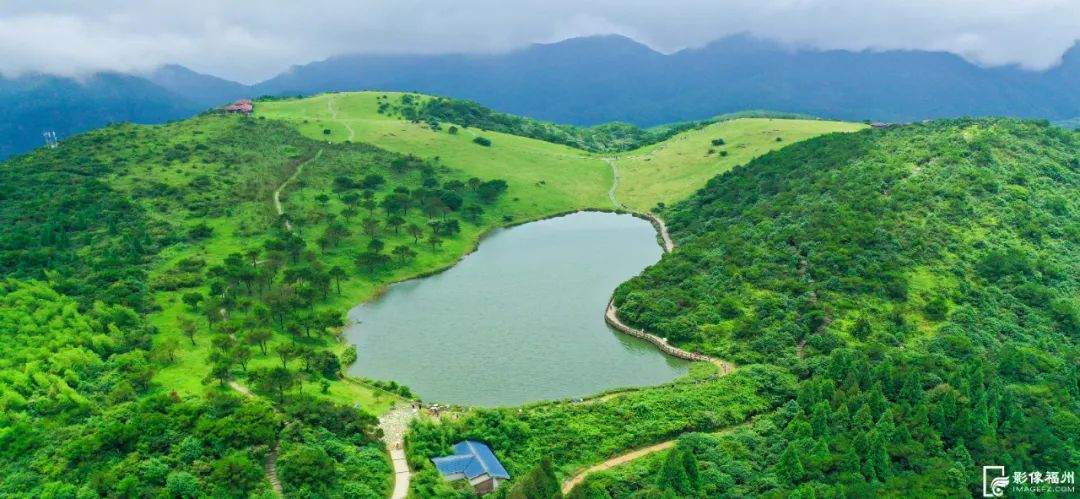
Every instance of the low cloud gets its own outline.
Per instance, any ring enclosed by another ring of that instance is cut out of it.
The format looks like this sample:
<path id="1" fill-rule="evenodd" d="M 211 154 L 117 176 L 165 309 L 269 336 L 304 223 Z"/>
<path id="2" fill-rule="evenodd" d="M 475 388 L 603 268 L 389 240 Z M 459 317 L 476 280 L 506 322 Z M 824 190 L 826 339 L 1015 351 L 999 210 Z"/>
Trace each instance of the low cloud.
<path id="1" fill-rule="evenodd" d="M 664 52 L 698 46 L 729 34 L 747 32 L 795 46 L 860 50 L 918 49 L 950 51 L 984 66 L 1015 64 L 1031 69 L 1051 68 L 1080 35 L 1080 2 L 1069 0 L 875 0 L 711 0 L 675 1 L 664 4 L 643 0 L 535 1 L 462 0 L 455 2 L 409 0 L 383 1 L 312 0 L 306 2 L 187 0 L 131 1 L 119 0 L 59 0 L 48 2 L 0 2 L 0 72 L 9 76 L 34 71 L 75 76 L 101 70 L 144 72 L 166 63 L 178 63 L 194 69 L 249 83 L 272 76 L 290 66 L 345 53 L 401 53 L 500 52 L 536 42 L 547 42 L 576 36 L 615 33 L 629 36 Z"/>

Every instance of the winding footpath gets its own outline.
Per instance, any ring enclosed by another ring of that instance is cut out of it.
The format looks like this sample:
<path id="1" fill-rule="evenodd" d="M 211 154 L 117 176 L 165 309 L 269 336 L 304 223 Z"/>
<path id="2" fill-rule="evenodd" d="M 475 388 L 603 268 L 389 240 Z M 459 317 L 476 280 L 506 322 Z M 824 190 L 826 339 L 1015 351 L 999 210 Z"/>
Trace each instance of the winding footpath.
<path id="1" fill-rule="evenodd" d="M 666 339 L 647 332 L 641 329 L 634 328 L 623 322 L 618 316 L 618 309 L 614 306 L 613 299 L 608 302 L 605 312 L 605 320 L 610 326 L 623 333 L 649 341 L 666 354 L 686 360 L 708 362 L 717 366 L 720 371 L 720 375 L 727 375 L 735 369 L 734 364 L 702 354 L 684 350 L 669 344 Z M 642 215 L 652 223 L 661 237 L 664 253 L 670 253 L 676 247 L 665 222 L 659 216 L 652 212 L 647 212 Z M 618 185 L 619 178 L 617 169 L 612 158 L 603 159 L 612 167 L 614 175 L 614 182 L 609 194 L 616 207 L 621 207 L 615 196 L 615 191 Z"/>
<path id="2" fill-rule="evenodd" d="M 417 417 L 417 411 L 411 405 L 402 403 L 396 406 L 380 418 L 378 427 L 383 430 L 383 438 L 392 463 L 394 474 L 394 485 L 391 499 L 406 499 L 410 487 L 411 475 L 403 448 L 403 437 L 410 421 Z"/>
<path id="3" fill-rule="evenodd" d="M 616 191 L 619 185 L 620 178 L 618 168 L 615 162 L 614 158 L 603 158 L 601 159 L 611 167 L 613 174 L 613 182 L 608 194 L 609 198 L 616 209 L 622 209 L 625 207 L 617 200 Z"/>
<path id="4" fill-rule="evenodd" d="M 276 471 L 276 462 L 281 450 L 281 444 L 279 439 L 275 444 L 274 448 L 267 454 L 265 465 L 265 473 L 274 493 L 279 497 L 283 497 L 283 490 Z M 248 398 L 252 398 L 256 396 L 245 386 L 235 381 L 229 381 L 228 385 L 233 389 Z M 273 410 L 277 415 L 281 413 L 275 406 Z M 285 427 L 288 427 L 292 422 L 285 422 Z"/>
<path id="5" fill-rule="evenodd" d="M 293 174 L 284 181 L 275 191 L 273 195 L 274 204 L 279 217 L 284 215 L 283 205 L 280 200 L 280 194 L 285 187 L 301 174 L 305 166 L 321 157 L 323 151 L 321 148 L 313 157 L 299 164 Z M 285 229 L 292 231 L 292 225 L 288 220 L 284 220 Z"/>
<path id="6" fill-rule="evenodd" d="M 381 417 L 378 425 L 383 431 L 384 441 L 394 472 L 394 486 L 390 499 L 406 499 L 411 481 L 411 474 L 403 448 L 403 436 L 409 423 L 418 413 L 407 404 L 399 404 Z M 301 174 L 305 165 L 318 159 L 324 151 L 320 149 L 315 156 L 299 165 L 294 173 L 282 183 L 274 193 L 274 205 L 279 216 L 285 215 L 279 194 L 296 178 Z M 283 491 L 276 473 L 276 463 L 280 450 L 280 443 L 267 455 L 266 466 L 266 474 L 275 492 L 281 497 Z M 230 382 L 230 386 L 247 396 L 253 396 L 246 387 L 235 382 Z M 336 114 L 332 106 L 333 99 L 327 102 L 329 108 L 336 121 Z M 293 231 L 292 224 L 286 219 L 284 223 L 286 230 Z M 354 135 L 353 129 L 343 122 L 350 133 L 350 141 Z"/>
<path id="7" fill-rule="evenodd" d="M 670 440 L 655 445 L 643 448 L 615 457 L 601 463 L 588 468 L 575 475 L 563 484 L 561 490 L 564 495 L 568 494 L 579 484 L 592 474 L 608 470 L 615 467 L 645 456 L 667 449 L 673 448 L 678 440 Z"/>
<path id="8" fill-rule="evenodd" d="M 650 446 L 638 449 L 612 458 L 598 464 L 585 469 L 579 472 L 562 484 L 561 491 L 563 495 L 569 494 L 576 486 L 580 484 L 590 475 L 609 470 L 615 467 L 652 454 L 675 447 L 678 441 L 677 439 L 673 439 Z M 730 434 L 739 428 L 748 426 L 753 420 L 731 427 L 727 428 L 715 433 L 717 436 Z"/>
<path id="9" fill-rule="evenodd" d="M 657 231 L 661 236 L 663 243 L 663 248 L 665 253 L 669 253 L 673 251 L 674 247 L 674 242 L 669 233 L 666 223 L 658 216 L 652 212 L 648 212 L 643 215 L 650 220 L 657 229 Z"/>
<path id="10" fill-rule="evenodd" d="M 327 104 L 328 110 L 331 115 L 331 119 L 339 123 L 345 127 L 348 131 L 349 135 L 347 140 L 351 142 L 355 139 L 355 132 L 353 128 L 345 121 L 338 118 L 336 110 L 333 105 L 336 97 L 332 95 L 328 98 Z"/>

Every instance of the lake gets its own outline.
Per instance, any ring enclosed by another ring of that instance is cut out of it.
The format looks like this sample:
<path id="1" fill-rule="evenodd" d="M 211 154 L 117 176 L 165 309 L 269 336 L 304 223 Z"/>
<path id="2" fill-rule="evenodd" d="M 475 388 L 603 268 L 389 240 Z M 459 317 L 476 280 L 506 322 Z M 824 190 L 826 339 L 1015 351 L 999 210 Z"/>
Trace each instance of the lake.
<path id="1" fill-rule="evenodd" d="M 629 215 L 583 212 L 495 231 L 480 242 L 479 249 L 443 273 L 393 285 L 383 295 L 348 312 L 352 325 L 346 331 L 347 342 L 357 345 L 358 361 L 348 369 L 351 374 L 406 384 L 426 402 L 490 406 L 516 405 L 534 401 L 585 396 L 613 388 L 661 384 L 685 375 L 689 363 L 663 355 L 653 345 L 615 331 L 604 323 L 604 310 L 614 288 L 661 258 L 662 250 L 656 242 L 656 232 L 648 222 Z"/>

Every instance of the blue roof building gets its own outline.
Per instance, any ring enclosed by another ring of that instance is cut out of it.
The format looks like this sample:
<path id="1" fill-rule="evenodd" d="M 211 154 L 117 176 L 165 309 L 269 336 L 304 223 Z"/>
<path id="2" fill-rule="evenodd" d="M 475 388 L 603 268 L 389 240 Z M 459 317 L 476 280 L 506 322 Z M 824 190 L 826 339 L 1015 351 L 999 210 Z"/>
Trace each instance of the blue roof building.
<path id="1" fill-rule="evenodd" d="M 432 462 L 440 473 L 448 480 L 468 480 L 479 494 L 483 495 L 497 488 L 501 482 L 508 480 L 511 477 L 488 446 L 482 443 L 470 440 L 465 440 L 454 445 L 455 455 L 433 458 Z"/>

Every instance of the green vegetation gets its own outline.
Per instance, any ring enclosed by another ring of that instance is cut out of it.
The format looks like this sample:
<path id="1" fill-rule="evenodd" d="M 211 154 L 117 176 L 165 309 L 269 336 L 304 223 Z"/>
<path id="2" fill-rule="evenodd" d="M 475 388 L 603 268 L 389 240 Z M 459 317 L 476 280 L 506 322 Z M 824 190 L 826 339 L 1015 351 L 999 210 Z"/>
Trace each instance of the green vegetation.
<path id="1" fill-rule="evenodd" d="M 642 211 L 652 210 L 659 203 L 663 205 L 683 200 L 706 184 L 710 178 L 730 170 L 768 152 L 797 142 L 828 133 L 856 131 L 866 127 L 854 123 L 801 119 L 780 119 L 749 117 L 736 117 L 685 132 L 665 142 L 640 148 L 614 157 L 621 178 L 616 194 L 621 203 L 635 210 Z M 776 141 L 783 136 L 784 142 Z"/>
<path id="2" fill-rule="evenodd" d="M 615 396 L 607 400 L 576 403 L 540 404 L 519 409 L 476 409 L 461 419 L 445 420 L 440 424 L 421 422 L 413 425 L 406 438 L 406 447 L 411 465 L 419 471 L 413 490 L 422 497 L 433 497 L 451 493 L 432 466 L 429 459 L 450 452 L 449 446 L 461 439 L 474 439 L 490 444 L 512 476 L 523 475 L 550 458 L 559 473 L 566 474 L 630 449 L 673 438 L 686 431 L 708 431 L 721 429 L 744 421 L 752 415 L 777 407 L 784 400 L 793 396 L 794 377 L 773 368 L 748 368 L 720 378 L 712 365 L 695 365 L 691 375 L 669 386 L 644 389 Z"/>
<path id="3" fill-rule="evenodd" d="M 722 115 L 711 121 L 645 130 L 622 124 L 604 125 L 587 129 L 546 123 L 497 113 L 470 102 L 400 93 L 357 92 L 320 95 L 302 99 L 282 99 L 260 102 L 256 109 L 257 115 L 294 122 L 304 135 L 317 140 L 372 142 L 389 150 L 433 160 L 476 177 L 505 179 L 518 201 L 513 216 L 520 221 L 578 209 L 612 209 L 608 193 L 614 179 L 610 159 L 619 170 L 618 202 L 637 211 L 651 210 L 656 204 L 680 201 L 700 188 L 710 178 L 776 148 L 824 133 L 859 130 L 865 125 L 809 119 L 805 116 L 757 111 Z M 729 141 L 718 153 L 710 141 L 721 136 Z M 487 148 L 473 142 L 481 136 L 491 142 Z M 775 142 L 776 135 L 787 137 L 786 142 Z M 333 131 L 329 136 L 323 135 L 323 128 Z M 610 158 L 616 151 L 629 151 Z"/>
<path id="4" fill-rule="evenodd" d="M 471 101 L 440 97 L 430 97 L 413 94 L 400 94 L 395 101 L 387 97 L 380 97 L 377 109 L 379 113 L 394 116 L 408 121 L 426 123 L 432 130 L 440 130 L 442 123 L 452 123 L 461 127 L 495 131 L 569 146 L 591 152 L 621 152 L 664 141 L 683 131 L 703 128 L 712 121 L 688 122 L 646 129 L 625 123 L 611 123 L 585 128 L 540 121 L 518 116 L 497 112 Z"/>
<path id="5" fill-rule="evenodd" d="M 244 497 L 269 493 L 270 487 L 261 465 L 267 453 L 278 443 L 287 451 L 303 444 L 316 448 L 343 449 L 327 462 L 327 474 L 333 479 L 326 485 L 286 480 L 289 487 L 323 487 L 325 491 L 357 490 L 366 493 L 357 497 L 380 497 L 388 493 L 389 466 L 375 437 L 372 416 L 306 396 L 291 395 L 284 407 L 293 422 L 283 434 L 278 433 L 282 420 L 265 401 L 249 400 L 227 391 L 211 390 L 204 396 L 182 397 L 175 392 L 147 394 L 162 352 L 151 348 L 153 329 L 133 309 L 98 302 L 89 310 L 81 312 L 77 302 L 62 295 L 46 283 L 9 280 L 0 283 L 0 331 L 4 331 L 0 369 L 0 495 L 14 497 L 34 491 L 44 497 L 136 497 L 164 495 L 170 497 Z"/>
<path id="6" fill-rule="evenodd" d="M 515 119 L 466 103 L 399 94 L 353 93 L 259 102 L 256 117 L 211 114 L 161 126 L 116 125 L 68 139 L 61 147 L 10 159 L 0 180 L 0 350 L 0 496 L 38 489 L 45 496 L 246 496 L 272 493 L 262 466 L 273 455 L 284 492 L 301 497 L 385 497 L 393 479 L 374 418 L 412 392 L 395 382 L 346 378 L 340 374 L 357 356 L 338 339 L 346 309 L 377 294 L 387 284 L 445 268 L 472 249 L 486 230 L 579 209 L 612 209 L 613 164 L 620 170 L 619 199 L 639 211 L 681 200 L 708 178 L 767 151 L 818 134 L 858 127 L 830 122 L 754 119 L 643 130 L 614 125 L 584 130 Z M 435 473 L 428 460 L 462 437 L 490 442 L 514 476 L 531 476 L 516 489 L 524 498 L 547 493 L 554 480 L 632 448 L 696 432 L 719 431 L 763 413 L 751 429 L 766 435 L 768 422 L 787 427 L 799 414 L 785 403 L 815 366 L 786 354 L 773 359 L 720 334 L 733 324 L 715 322 L 691 338 L 671 335 L 673 341 L 744 361 L 795 366 L 795 375 L 771 366 L 746 366 L 720 379 L 711 365 L 695 365 L 692 375 L 670 386 L 640 389 L 588 401 L 469 412 L 438 424 L 419 421 L 407 438 L 409 461 L 420 470 L 413 487 L 422 496 L 462 493 Z M 884 316 L 882 301 L 864 300 L 865 321 L 837 311 L 828 318 L 858 356 L 881 338 L 886 322 L 899 315 L 925 336 L 936 323 L 955 316 L 959 292 L 930 296 L 943 282 L 964 291 L 960 278 L 925 263 L 909 280 L 919 307 Z M 687 203 L 668 210 L 682 248 L 646 276 L 665 309 L 635 309 L 637 279 L 619 289 L 619 302 L 630 321 L 669 334 L 668 312 L 697 320 L 714 302 L 689 290 L 678 301 L 667 297 L 671 264 L 696 252 L 688 234 L 708 231 L 693 223 Z M 693 445 L 680 445 L 678 454 L 646 483 L 660 491 L 713 490 L 709 475 L 694 479 L 692 461 L 713 462 Z M 1045 255 L 1004 251 L 979 261 L 1015 272 L 1048 275 Z M 795 440 L 764 462 L 799 462 L 804 471 L 784 475 L 794 482 L 811 476 L 803 444 Z M 1052 299 L 1053 324 L 1068 323 L 1075 314 L 1068 300 Z M 1059 350 L 1041 354 L 1055 370 L 1068 374 Z M 804 347 L 812 360 L 829 351 L 814 339 Z M 746 295 L 783 302 L 763 284 Z M 613 159 L 590 152 L 634 149 L 630 156 Z M 775 333 L 777 318 L 762 316 L 762 332 Z M 1017 345 L 1013 364 L 1036 354 Z M 680 167 L 650 172 L 654 160 Z M 949 337 L 949 348 L 976 348 Z M 1069 201 L 1047 201 L 1059 209 L 1071 210 Z M 1038 177 L 1025 180 L 1024 189 L 1042 184 Z M 733 307 L 747 316 L 748 305 L 738 301 Z M 874 383 L 859 388 L 875 398 Z M 958 407 L 973 402 L 957 394 Z M 967 236 L 991 237 L 986 229 Z M 894 422 L 907 416 L 896 408 Z"/>
<path id="7" fill-rule="evenodd" d="M 961 495 L 981 493 L 980 466 L 993 462 L 1014 470 L 1076 468 L 1080 433 L 1076 304 L 1080 233 L 1072 194 L 1080 183 L 1076 135 L 1035 121 L 980 120 L 941 122 L 819 138 L 774 152 L 714 179 L 693 198 L 663 211 L 680 248 L 615 292 L 621 317 L 684 346 L 741 362 L 785 365 L 802 376 L 797 398 L 746 429 L 727 435 L 685 437 L 686 443 L 710 474 L 696 494 L 785 496 L 794 489 L 802 496 Z"/>
<path id="8" fill-rule="evenodd" d="M 158 127 L 114 126 L 71 139 L 63 147 L 13 159 L 5 164 L 2 242 L 4 275 L 24 280 L 10 282 L 10 325 L 4 356 L 3 398 L 6 410 L 0 466 L 12 480 L 0 484 L 0 491 L 44 487 L 51 482 L 122 496 L 107 477 L 132 474 L 131 467 L 160 453 L 168 481 L 131 484 L 147 491 L 175 487 L 209 493 L 215 486 L 214 465 L 245 475 L 280 443 L 283 487 L 301 494 L 383 496 L 391 475 L 373 417 L 409 391 L 399 385 L 337 380 L 343 364 L 336 352 L 342 309 L 375 293 L 385 282 L 450 264 L 476 242 L 488 219 L 500 221 L 506 182 L 468 177 L 435 164 L 357 143 L 328 147 L 304 138 L 286 124 L 228 116 L 207 116 Z M 196 464 L 170 456 L 185 435 L 203 436 L 197 414 L 219 419 L 247 407 L 269 420 L 254 438 L 242 426 L 234 429 L 241 443 L 215 446 Z M 64 437 L 118 431 L 140 427 L 146 417 L 158 417 L 176 441 L 144 445 L 131 435 L 121 444 L 93 441 L 84 445 L 88 456 L 111 448 L 110 459 L 74 461 L 44 471 L 36 461 L 71 454 Z M 267 403 L 246 402 L 228 387 L 234 379 L 279 405 L 283 417 L 275 416 Z M 272 201 L 279 185 L 292 178 L 283 190 L 285 217 L 278 217 Z M 246 482 L 244 495 L 269 487 L 262 474 Z M 72 320 L 78 327 L 62 328 L 43 311 Z M 23 433 L 27 424 L 47 433 Z M 40 298 L 43 304 L 27 304 L 27 296 Z"/>
<path id="9" fill-rule="evenodd" d="M 321 141 L 327 140 L 320 130 L 327 127 L 333 131 L 328 140 L 337 143 L 351 141 L 372 143 L 387 150 L 416 157 L 483 179 L 504 179 L 512 200 L 502 206 L 502 213 L 514 221 L 524 221 L 582 209 L 613 209 L 607 194 L 613 180 L 611 168 L 603 162 L 589 157 L 587 152 L 569 147 L 495 131 L 477 132 L 468 128 L 453 134 L 443 127 L 436 130 L 423 122 L 415 123 L 377 112 L 382 93 L 358 92 L 337 94 L 324 94 L 308 98 L 259 102 L 256 108 L 256 115 L 291 122 L 307 137 Z M 492 142 L 489 148 L 472 142 L 479 134 Z M 393 100 L 404 94 L 386 93 L 388 99 Z"/>

